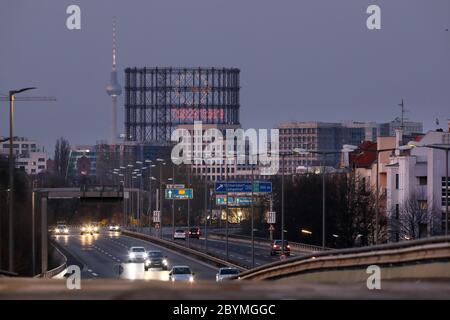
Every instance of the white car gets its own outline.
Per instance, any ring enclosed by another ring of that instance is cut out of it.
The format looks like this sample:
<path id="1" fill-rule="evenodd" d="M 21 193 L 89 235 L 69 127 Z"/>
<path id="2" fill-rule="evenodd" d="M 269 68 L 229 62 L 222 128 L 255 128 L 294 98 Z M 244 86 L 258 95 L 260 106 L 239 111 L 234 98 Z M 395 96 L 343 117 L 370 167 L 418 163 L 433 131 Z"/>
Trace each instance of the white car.
<path id="1" fill-rule="evenodd" d="M 191 270 L 189 266 L 173 266 L 169 273 L 169 280 L 173 282 L 178 281 L 194 282 L 194 275 L 195 275 Z"/>
<path id="2" fill-rule="evenodd" d="M 176 229 L 178 230 L 175 230 L 173 237 L 174 240 L 178 239 L 185 240 L 186 240 L 186 233 L 185 231 L 181 229 Z"/>
<path id="3" fill-rule="evenodd" d="M 67 226 L 63 224 L 60 224 L 55 227 L 54 232 L 56 235 L 67 234 L 69 233 L 69 230 Z"/>
<path id="4" fill-rule="evenodd" d="M 131 247 L 129 251 L 128 252 L 128 262 L 144 262 L 148 257 L 148 255 L 144 247 Z"/>
<path id="5" fill-rule="evenodd" d="M 225 268 L 220 268 L 217 274 L 216 275 L 216 281 L 219 282 L 226 280 L 239 274 L 240 272 L 240 270 L 236 268 L 230 267 L 223 267 Z"/>
<path id="6" fill-rule="evenodd" d="M 109 231 L 112 232 L 120 232 L 121 230 L 120 225 L 116 224 L 112 224 L 114 225 L 109 225 Z"/>

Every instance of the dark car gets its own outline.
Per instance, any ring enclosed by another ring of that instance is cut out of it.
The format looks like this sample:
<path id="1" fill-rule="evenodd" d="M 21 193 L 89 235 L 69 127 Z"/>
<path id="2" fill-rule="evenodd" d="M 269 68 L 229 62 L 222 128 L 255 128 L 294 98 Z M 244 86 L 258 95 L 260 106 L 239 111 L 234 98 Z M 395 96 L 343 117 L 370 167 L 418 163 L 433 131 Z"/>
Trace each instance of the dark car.
<path id="1" fill-rule="evenodd" d="M 282 249 L 282 241 L 280 240 L 274 240 L 271 245 L 271 253 L 270 251 L 271 256 L 273 256 L 277 254 L 281 254 L 284 249 L 285 256 L 290 256 L 290 246 L 286 240 L 284 241 L 284 245 Z"/>
<path id="2" fill-rule="evenodd" d="M 144 267 L 145 271 L 146 271 L 151 268 L 160 268 L 164 270 L 168 270 L 168 261 L 166 257 L 164 257 L 161 251 L 149 251 L 147 252 L 148 256 L 144 263 Z"/>
<path id="3" fill-rule="evenodd" d="M 191 228 L 189 231 L 189 236 L 190 238 L 194 238 L 199 239 L 200 237 L 200 228 Z"/>

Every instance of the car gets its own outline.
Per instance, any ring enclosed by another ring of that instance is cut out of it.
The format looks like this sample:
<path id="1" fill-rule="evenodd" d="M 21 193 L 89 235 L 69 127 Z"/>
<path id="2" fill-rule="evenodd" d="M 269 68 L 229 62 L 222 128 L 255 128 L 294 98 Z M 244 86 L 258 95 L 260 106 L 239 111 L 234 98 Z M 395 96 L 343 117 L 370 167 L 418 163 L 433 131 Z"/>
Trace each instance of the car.
<path id="1" fill-rule="evenodd" d="M 116 224 L 110 224 L 108 230 L 111 232 L 120 232 L 121 230 L 121 229 L 120 225 Z"/>
<path id="2" fill-rule="evenodd" d="M 174 241 L 176 239 L 178 239 L 186 240 L 186 232 L 182 229 L 178 229 L 176 230 L 175 231 L 173 237 Z"/>
<path id="3" fill-rule="evenodd" d="M 270 255 L 273 256 L 277 254 L 281 254 L 284 249 L 284 253 L 286 256 L 290 256 L 290 246 L 288 243 L 288 241 L 284 240 L 284 244 L 283 248 L 281 247 L 282 241 L 283 240 L 274 240 L 271 244 L 271 248 Z"/>
<path id="4" fill-rule="evenodd" d="M 92 226 L 90 224 L 86 224 L 82 226 L 80 230 L 80 234 L 82 235 L 86 234 L 90 234 L 93 235 L 94 231 Z"/>
<path id="5" fill-rule="evenodd" d="M 64 224 L 60 224 L 56 226 L 54 230 L 55 235 L 68 234 L 69 232 L 69 231 L 68 227 Z"/>
<path id="6" fill-rule="evenodd" d="M 145 271 L 148 271 L 148 269 L 153 268 L 160 268 L 163 270 L 168 270 L 168 262 L 167 257 L 163 256 L 163 253 L 160 251 L 153 250 L 147 252 L 148 257 L 147 258 L 144 263 L 144 267 Z"/>
<path id="7" fill-rule="evenodd" d="M 144 247 L 140 247 L 136 246 L 135 247 L 131 247 L 128 252 L 128 262 L 144 262 L 148 257 L 148 255 Z"/>
<path id="8" fill-rule="evenodd" d="M 100 227 L 99 223 L 95 222 L 92 222 L 91 225 L 93 232 L 94 233 L 99 234 L 100 232 Z"/>
<path id="9" fill-rule="evenodd" d="M 181 281 L 194 282 L 194 279 L 195 273 L 192 272 L 189 266 L 180 265 L 178 266 L 173 266 L 169 273 L 169 280 L 173 282 L 177 281 Z"/>
<path id="10" fill-rule="evenodd" d="M 240 272 L 240 270 L 236 268 L 230 267 L 223 267 L 225 268 L 220 268 L 217 274 L 216 275 L 216 282 L 220 282 L 226 280 L 239 274 Z"/>
<path id="11" fill-rule="evenodd" d="M 189 231 L 189 236 L 190 238 L 194 238 L 199 239 L 200 237 L 200 228 L 191 228 Z"/>

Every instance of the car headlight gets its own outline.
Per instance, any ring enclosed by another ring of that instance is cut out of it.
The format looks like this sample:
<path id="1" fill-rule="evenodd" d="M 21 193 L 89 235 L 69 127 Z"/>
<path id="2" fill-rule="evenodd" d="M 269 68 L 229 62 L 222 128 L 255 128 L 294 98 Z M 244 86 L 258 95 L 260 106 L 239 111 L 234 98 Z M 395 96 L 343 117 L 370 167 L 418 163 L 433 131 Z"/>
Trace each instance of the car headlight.
<path id="1" fill-rule="evenodd" d="M 135 258 L 135 253 L 130 253 L 129 256 L 131 259 Z"/>
<path id="2" fill-rule="evenodd" d="M 149 259 L 145 260 L 145 265 L 150 265 L 151 264 L 151 260 L 147 260 Z"/>
<path id="3" fill-rule="evenodd" d="M 189 278 L 189 282 L 194 282 L 194 277 L 191 275 Z"/>
<path id="4" fill-rule="evenodd" d="M 64 233 L 68 233 L 68 229 L 66 229 L 68 228 L 64 229 Z"/>
<path id="5" fill-rule="evenodd" d="M 59 231 L 59 229 L 56 228 L 55 231 L 57 234 Z"/>
<path id="6" fill-rule="evenodd" d="M 94 231 L 98 231 L 98 227 L 94 227 Z"/>
<path id="7" fill-rule="evenodd" d="M 164 265 L 167 265 L 168 263 L 167 259 L 163 259 L 162 262 Z"/>
<path id="8" fill-rule="evenodd" d="M 144 253 L 143 256 L 144 259 L 148 258 L 148 254 L 146 253 Z"/>
<path id="9" fill-rule="evenodd" d="M 81 228 L 82 231 L 86 231 L 86 228 L 84 227 Z"/>

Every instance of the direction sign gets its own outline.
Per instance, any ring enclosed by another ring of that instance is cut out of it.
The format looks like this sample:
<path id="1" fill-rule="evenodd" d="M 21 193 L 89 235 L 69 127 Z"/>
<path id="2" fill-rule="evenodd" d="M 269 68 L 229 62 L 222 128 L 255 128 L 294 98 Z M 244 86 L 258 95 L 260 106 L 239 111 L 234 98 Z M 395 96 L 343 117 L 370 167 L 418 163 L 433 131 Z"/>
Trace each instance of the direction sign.
<path id="1" fill-rule="evenodd" d="M 158 210 L 154 210 L 153 213 L 153 222 L 155 223 L 159 223 L 160 221 L 160 211 Z"/>
<path id="2" fill-rule="evenodd" d="M 176 200 L 193 199 L 193 189 L 191 188 L 173 188 L 171 189 L 165 189 L 165 199 Z"/>
<path id="3" fill-rule="evenodd" d="M 229 196 L 228 199 L 228 205 L 231 206 L 247 206 L 251 205 L 251 197 L 235 197 Z M 216 196 L 216 204 L 220 206 L 222 205 L 223 206 L 227 205 L 227 196 L 225 195 L 219 194 L 217 195 Z"/>
<path id="4" fill-rule="evenodd" d="M 276 213 L 273 211 L 269 211 L 268 214 L 267 219 L 267 223 L 271 224 L 275 224 L 276 222 Z"/>
<path id="5" fill-rule="evenodd" d="M 167 184 L 166 188 L 169 189 L 181 189 L 185 188 L 185 185 L 183 184 Z"/>
<path id="6" fill-rule="evenodd" d="M 257 181 L 253 183 L 253 189 L 252 186 L 252 182 L 215 182 L 215 193 L 251 193 L 252 191 L 255 193 L 268 193 L 272 192 L 272 182 L 263 182 Z"/>

